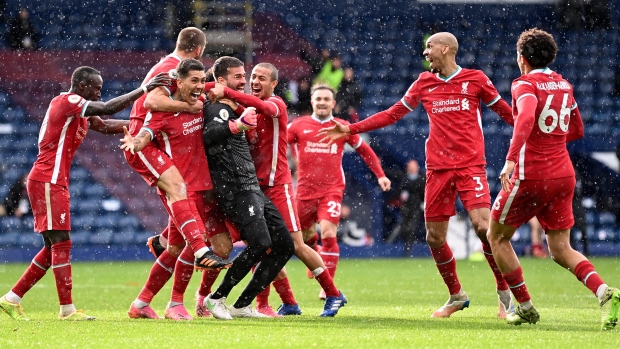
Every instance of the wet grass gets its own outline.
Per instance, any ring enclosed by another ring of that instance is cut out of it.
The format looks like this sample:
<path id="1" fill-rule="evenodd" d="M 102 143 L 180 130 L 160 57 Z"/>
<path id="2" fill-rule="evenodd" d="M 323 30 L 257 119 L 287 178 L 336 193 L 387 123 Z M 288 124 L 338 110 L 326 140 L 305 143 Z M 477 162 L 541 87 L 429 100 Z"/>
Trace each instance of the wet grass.
<path id="1" fill-rule="evenodd" d="M 620 347 L 620 328 L 609 332 L 599 331 L 600 312 L 596 298 L 569 273 L 548 260 L 523 259 L 522 263 L 534 303 L 541 313 L 541 321 L 533 326 L 510 327 L 496 318 L 497 304 L 491 272 L 485 262 L 458 261 L 459 277 L 471 300 L 470 308 L 455 314 L 449 319 L 429 319 L 430 314 L 447 300 L 447 291 L 430 259 L 378 259 L 374 260 L 342 260 L 335 280 L 350 301 L 335 318 L 318 318 L 323 305 L 318 299 L 318 284 L 305 276 L 305 267 L 297 260 L 291 261 L 287 267 L 295 295 L 304 315 L 282 319 L 240 319 L 224 322 L 211 318 L 182 323 L 165 320 L 129 320 L 125 312 L 142 287 L 152 263 L 74 263 L 74 301 L 78 307 L 97 317 L 96 321 L 85 323 L 64 323 L 56 319 L 58 307 L 52 274 L 48 275 L 26 295 L 22 303 L 31 322 L 17 322 L 0 313 L 0 348 L 66 348 L 71 347 L 94 348 L 185 348 L 194 347 L 217 348 L 334 348 L 539 348 Z M 620 264 L 618 259 L 598 258 L 592 260 L 601 275 L 609 284 L 620 285 Z M 0 265 L 0 293 L 5 293 L 23 272 L 25 264 Z M 170 290 L 169 284 L 154 301 L 153 307 L 162 315 Z M 193 295 L 200 281 L 197 273 L 189 286 L 186 305 L 193 314 Z M 275 308 L 279 303 L 277 294 L 272 291 L 271 300 Z M 239 286 L 228 299 L 234 299 L 240 292 Z"/>

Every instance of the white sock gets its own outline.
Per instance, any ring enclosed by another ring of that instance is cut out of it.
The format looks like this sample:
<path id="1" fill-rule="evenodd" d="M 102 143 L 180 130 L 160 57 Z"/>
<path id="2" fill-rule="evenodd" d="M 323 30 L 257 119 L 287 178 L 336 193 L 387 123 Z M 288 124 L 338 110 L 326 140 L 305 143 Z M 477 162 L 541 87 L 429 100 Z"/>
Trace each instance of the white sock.
<path id="1" fill-rule="evenodd" d="M 533 307 L 533 305 L 531 301 L 532 300 L 528 300 L 528 301 L 521 303 L 520 304 L 521 310 L 522 308 L 525 312 Z"/>
<path id="2" fill-rule="evenodd" d="M 159 238 L 159 242 L 162 247 L 167 248 L 168 242 L 168 241 L 164 236 L 160 235 Z"/>
<path id="3" fill-rule="evenodd" d="M 596 292 L 596 295 L 599 300 L 602 301 L 603 295 L 604 297 L 606 290 L 607 292 L 608 286 L 607 284 L 603 284 L 599 286 Z"/>
<path id="4" fill-rule="evenodd" d="M 142 301 L 138 299 L 136 299 L 133 303 L 136 308 L 143 308 L 149 305 L 149 303 Z"/>
<path id="5" fill-rule="evenodd" d="M 167 308 L 170 308 L 178 305 L 182 305 L 184 303 L 178 302 L 169 301 L 169 304 L 168 302 Z"/>
<path id="6" fill-rule="evenodd" d="M 201 257 L 207 252 L 211 250 L 207 247 L 202 247 L 204 248 L 201 248 L 197 251 L 194 252 L 194 256 L 197 258 Z"/>
<path id="7" fill-rule="evenodd" d="M 4 296 L 7 301 L 13 303 L 18 304 L 20 303 L 22 298 L 20 297 L 12 291 L 10 291 Z"/>
<path id="8" fill-rule="evenodd" d="M 60 305 L 60 312 L 61 316 L 66 316 L 76 311 L 74 304 L 68 304 L 66 305 Z"/>
<path id="9" fill-rule="evenodd" d="M 319 267 L 314 270 L 312 270 L 312 273 L 314 277 L 316 277 L 320 275 L 324 270 L 325 272 L 325 269 L 321 267 Z"/>

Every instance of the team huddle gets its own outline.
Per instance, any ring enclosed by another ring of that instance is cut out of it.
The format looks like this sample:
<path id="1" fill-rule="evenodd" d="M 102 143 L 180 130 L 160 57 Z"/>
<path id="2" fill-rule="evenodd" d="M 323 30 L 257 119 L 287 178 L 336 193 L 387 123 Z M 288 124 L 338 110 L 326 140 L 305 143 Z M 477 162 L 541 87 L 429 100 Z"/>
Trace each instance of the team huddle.
<path id="1" fill-rule="evenodd" d="M 537 28 L 523 32 L 517 43 L 517 61 L 522 75 L 512 83 L 512 108 L 500 96 L 488 77 L 480 70 L 461 68 L 456 62 L 459 41 L 450 33 L 438 33 L 427 39 L 424 54 L 432 71 L 422 73 L 398 103 L 353 125 L 331 115 L 336 104 L 334 89 L 319 84 L 311 92 L 312 115 L 297 118 L 289 125 L 286 103 L 272 93 L 278 82 L 278 68 L 267 62 L 254 65 L 249 80 L 250 94 L 245 93 L 247 80 L 244 63 L 234 57 L 220 57 L 208 70 L 199 60 L 207 43 L 203 31 L 190 27 L 180 31 L 175 50 L 152 68 L 140 88 L 104 103 L 98 101 L 103 82 L 100 72 L 86 66 L 75 70 L 70 91 L 52 99 L 39 135 L 39 154 L 28 179 L 28 193 L 33 209 L 36 231 L 42 234 L 45 244 L 17 283 L 0 300 L 0 307 L 13 319 L 26 319 L 20 300 L 52 268 L 56 282 L 62 320 L 93 320 L 91 316 L 75 308 L 71 295 L 70 226 L 68 179 L 71 162 L 89 127 L 104 133 L 125 133 L 120 144 L 127 162 L 158 194 L 169 215 L 169 223 L 162 233 L 149 239 L 148 246 L 157 258 L 139 295 L 129 306 L 129 318 L 161 318 L 149 303 L 174 275 L 172 293 L 163 317 L 175 320 L 193 320 L 184 306 L 184 295 L 195 268 L 203 271 L 199 289 L 195 292 L 196 316 L 228 320 L 238 317 L 279 317 L 301 314 L 286 274 L 285 265 L 294 254 L 308 267 L 308 275 L 319 283 L 324 306 L 319 316 L 334 317 L 348 301 L 334 281 L 339 255 L 336 233 L 345 186 L 341 164 L 345 143 L 355 148 L 375 175 L 382 190 L 387 191 L 391 185 L 375 152 L 357 135 L 395 123 L 421 103 L 429 116 L 430 132 L 426 144 L 425 224 L 427 245 L 450 295 L 448 301 L 430 316 L 446 318 L 471 304 L 459 280 L 452 251 L 446 242 L 449 217 L 454 215 L 457 193 L 466 208 L 496 282 L 498 317 L 513 325 L 539 322 L 540 316 L 530 298 L 519 262 L 509 240 L 518 227 L 537 216 L 546 232 L 549 249 L 556 262 L 573 273 L 597 297 L 604 312 L 602 330 L 616 327 L 620 305 L 620 290 L 607 286 L 585 256 L 569 247 L 569 230 L 573 226 L 572 199 L 576 178 L 565 143 L 584 137 L 584 128 L 571 85 L 549 67 L 558 51 L 553 36 Z M 503 187 L 492 205 L 486 174 L 486 161 L 481 121 L 481 101 L 515 129 L 500 178 Z M 105 120 L 93 115 L 111 115 L 134 103 L 129 121 Z M 229 293 L 251 271 L 250 281 L 232 304 L 226 304 Z M 298 182 L 295 189 L 287 156 L 289 145 L 297 164 Z M 268 303 L 271 283 L 283 302 L 275 311 Z M 233 243 L 243 241 L 245 248 L 231 261 Z M 222 268 L 227 270 L 216 290 L 212 288 Z M 321 247 L 318 243 L 317 223 L 320 228 Z"/>

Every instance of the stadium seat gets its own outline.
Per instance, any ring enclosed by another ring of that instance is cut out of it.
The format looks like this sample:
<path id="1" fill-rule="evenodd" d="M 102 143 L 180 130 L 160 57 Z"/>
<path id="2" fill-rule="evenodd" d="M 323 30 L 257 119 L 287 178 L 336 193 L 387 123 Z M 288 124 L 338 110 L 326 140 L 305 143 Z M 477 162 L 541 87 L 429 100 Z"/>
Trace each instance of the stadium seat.
<path id="1" fill-rule="evenodd" d="M 91 244 L 100 245 L 107 245 L 111 243 L 114 235 L 114 231 L 107 229 L 100 229 L 90 235 L 90 237 L 89 241 Z"/>
<path id="2" fill-rule="evenodd" d="M 16 217 L 12 216 L 3 216 L 5 217 L 0 217 L 0 231 L 3 232 L 21 232 L 22 228 L 22 222 L 21 218 Z"/>

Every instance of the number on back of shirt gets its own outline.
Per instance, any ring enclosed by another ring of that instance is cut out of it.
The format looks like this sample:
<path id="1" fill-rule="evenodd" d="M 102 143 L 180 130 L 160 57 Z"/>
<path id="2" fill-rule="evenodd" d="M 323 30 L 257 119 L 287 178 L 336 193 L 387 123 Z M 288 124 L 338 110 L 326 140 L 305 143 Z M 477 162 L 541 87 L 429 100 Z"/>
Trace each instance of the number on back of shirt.
<path id="1" fill-rule="evenodd" d="M 551 95 L 548 96 L 544 107 L 538 118 L 538 125 L 542 132 L 546 133 L 550 133 L 557 129 L 558 124 L 563 132 L 567 132 L 568 130 L 570 119 L 570 109 L 567 105 L 569 94 L 566 92 L 563 96 L 562 104 L 558 112 L 552 108 L 552 103 L 555 96 Z"/>
<path id="2" fill-rule="evenodd" d="M 329 201 L 327 204 L 328 206 L 328 208 L 327 212 L 331 214 L 329 215 L 332 217 L 340 217 L 341 213 L 341 204 L 337 202 L 333 201 Z"/>

